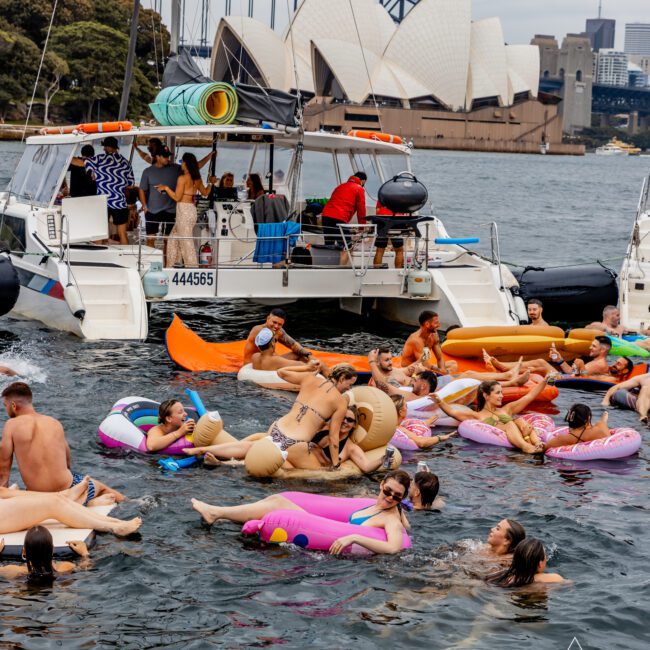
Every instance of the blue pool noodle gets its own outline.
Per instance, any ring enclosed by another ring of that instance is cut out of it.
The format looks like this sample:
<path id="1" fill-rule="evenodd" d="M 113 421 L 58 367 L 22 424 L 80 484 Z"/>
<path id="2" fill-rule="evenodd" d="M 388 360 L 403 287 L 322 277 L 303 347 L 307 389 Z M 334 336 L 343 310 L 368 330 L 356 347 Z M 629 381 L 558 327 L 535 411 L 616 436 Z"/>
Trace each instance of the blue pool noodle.
<path id="1" fill-rule="evenodd" d="M 207 411 L 198 393 L 191 389 L 187 388 L 185 391 L 189 397 L 198 413 L 199 417 L 203 416 Z"/>
<path id="2" fill-rule="evenodd" d="M 479 243 L 481 238 L 475 237 L 469 237 L 467 238 L 437 238 L 434 240 L 436 244 L 453 244 L 457 245 L 472 244 Z"/>

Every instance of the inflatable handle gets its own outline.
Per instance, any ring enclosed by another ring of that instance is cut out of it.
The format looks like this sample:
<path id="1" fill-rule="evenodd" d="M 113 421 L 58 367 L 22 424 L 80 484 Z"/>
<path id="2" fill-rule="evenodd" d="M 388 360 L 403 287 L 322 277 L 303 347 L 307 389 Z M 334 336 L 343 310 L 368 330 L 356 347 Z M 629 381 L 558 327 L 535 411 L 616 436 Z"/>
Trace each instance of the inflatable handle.
<path id="1" fill-rule="evenodd" d="M 191 389 L 187 388 L 185 391 L 189 397 L 198 413 L 199 417 L 203 416 L 207 411 L 198 393 Z"/>
<path id="2" fill-rule="evenodd" d="M 434 242 L 437 244 L 446 244 L 450 245 L 454 244 L 458 245 L 469 244 L 475 244 L 480 242 L 480 238 L 476 237 L 469 237 L 467 238 L 435 238 Z"/>
<path id="3" fill-rule="evenodd" d="M 175 472 L 183 468 L 190 467 L 197 463 L 198 463 L 199 459 L 193 455 L 192 457 L 179 459 L 165 458 L 158 460 L 158 465 L 164 469 Z"/>

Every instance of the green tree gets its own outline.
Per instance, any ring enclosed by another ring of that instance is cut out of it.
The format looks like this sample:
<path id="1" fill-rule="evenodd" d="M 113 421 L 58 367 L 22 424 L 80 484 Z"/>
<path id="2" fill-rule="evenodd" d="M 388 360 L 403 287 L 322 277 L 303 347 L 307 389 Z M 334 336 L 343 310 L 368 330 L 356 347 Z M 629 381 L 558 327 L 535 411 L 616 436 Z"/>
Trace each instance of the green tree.
<path id="1" fill-rule="evenodd" d="M 69 70 L 66 87 L 77 100 L 84 102 L 86 107 L 85 116 L 86 121 L 91 121 L 93 106 L 97 100 L 108 101 L 112 104 L 118 103 L 123 83 L 123 76 L 128 44 L 127 36 L 112 28 L 95 22 L 83 21 L 55 29 L 51 37 L 50 49 L 68 62 Z"/>
<path id="2" fill-rule="evenodd" d="M 6 117 L 9 107 L 19 102 L 24 102 L 30 98 L 35 81 L 40 57 L 40 51 L 33 41 L 18 33 L 0 30 L 0 52 L 4 61 L 0 69 L 0 112 L 3 122 Z"/>

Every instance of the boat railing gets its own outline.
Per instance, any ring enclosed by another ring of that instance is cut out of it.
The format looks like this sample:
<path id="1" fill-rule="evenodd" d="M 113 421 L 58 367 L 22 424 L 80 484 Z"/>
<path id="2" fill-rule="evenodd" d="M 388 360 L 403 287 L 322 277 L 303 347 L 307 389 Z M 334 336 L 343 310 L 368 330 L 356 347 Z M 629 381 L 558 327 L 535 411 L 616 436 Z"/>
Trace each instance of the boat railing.
<path id="1" fill-rule="evenodd" d="M 504 283 L 502 270 L 499 235 L 498 232 L 498 226 L 495 221 L 478 224 L 481 226 L 485 226 L 489 227 L 490 231 L 491 261 L 492 264 L 497 266 L 500 286 L 499 285 L 500 290 L 504 290 Z"/>

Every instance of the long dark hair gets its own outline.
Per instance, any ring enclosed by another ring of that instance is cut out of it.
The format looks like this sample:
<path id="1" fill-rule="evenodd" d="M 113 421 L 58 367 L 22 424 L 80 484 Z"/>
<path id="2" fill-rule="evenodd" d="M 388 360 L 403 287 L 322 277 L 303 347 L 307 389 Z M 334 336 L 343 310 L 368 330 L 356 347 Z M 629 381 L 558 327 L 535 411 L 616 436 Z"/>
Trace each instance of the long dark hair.
<path id="1" fill-rule="evenodd" d="M 187 152 L 182 155 L 182 162 L 185 163 L 187 169 L 189 174 L 193 181 L 201 180 L 201 176 L 200 171 L 196 157 L 194 154 Z"/>
<path id="2" fill-rule="evenodd" d="M 508 523 L 509 529 L 504 533 L 509 542 L 509 546 L 508 550 L 511 551 L 527 536 L 524 527 L 520 523 L 515 520 L 509 519 L 504 520 Z"/>
<path id="3" fill-rule="evenodd" d="M 495 387 L 500 383 L 495 380 L 489 380 L 481 383 L 478 388 L 477 405 L 478 411 L 481 411 L 485 407 L 486 401 L 486 397 L 490 395 Z"/>
<path id="4" fill-rule="evenodd" d="M 585 427 L 590 423 L 592 414 L 591 410 L 587 405 L 580 403 L 574 403 L 569 409 L 564 419 L 567 423 L 570 429 L 576 429 Z"/>
<path id="5" fill-rule="evenodd" d="M 545 552 L 543 544 L 539 539 L 533 538 L 526 538 L 518 543 L 514 550 L 511 565 L 506 569 L 490 576 L 488 576 L 487 581 L 498 586 L 509 587 L 521 587 L 532 583 L 538 570 L 539 563 L 545 559 Z"/>
<path id="6" fill-rule="evenodd" d="M 49 529 L 39 525 L 31 528 L 27 531 L 24 542 L 24 548 L 25 558 L 29 572 L 28 576 L 28 580 L 33 581 L 49 581 L 55 578 L 54 570 L 52 562 L 53 556 L 53 539 Z"/>
<path id="7" fill-rule="evenodd" d="M 259 193 L 265 191 L 259 174 L 251 173 L 248 178 L 251 182 L 252 186 L 249 192 L 249 199 L 255 198 Z"/>

